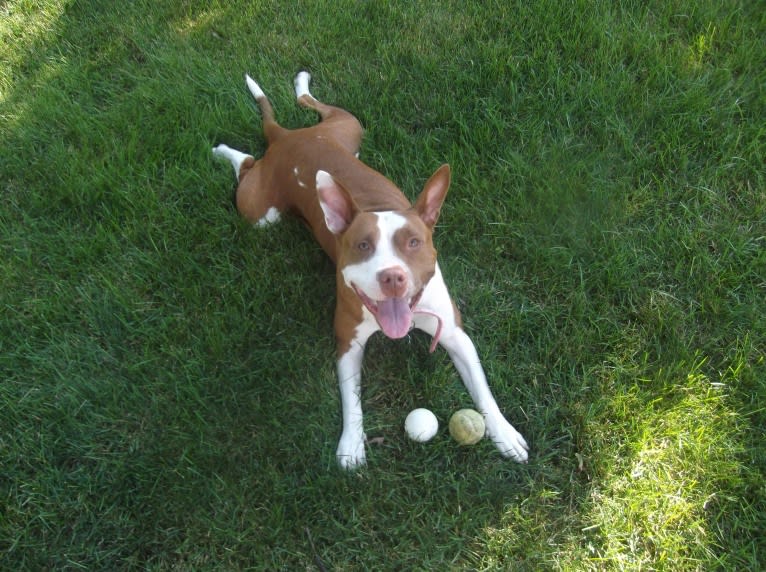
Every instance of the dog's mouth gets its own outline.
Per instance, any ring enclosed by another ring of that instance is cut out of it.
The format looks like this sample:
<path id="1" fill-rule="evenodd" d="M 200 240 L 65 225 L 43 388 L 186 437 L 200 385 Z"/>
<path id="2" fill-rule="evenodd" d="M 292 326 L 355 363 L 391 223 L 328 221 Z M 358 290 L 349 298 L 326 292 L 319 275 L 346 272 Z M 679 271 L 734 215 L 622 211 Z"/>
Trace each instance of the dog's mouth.
<path id="1" fill-rule="evenodd" d="M 398 339 L 404 337 L 412 327 L 413 315 L 413 310 L 422 295 L 422 289 L 409 301 L 404 297 L 391 297 L 381 300 L 373 300 L 354 284 L 352 283 L 353 289 L 364 305 L 375 318 L 385 335 L 393 339 Z"/>
<path id="2" fill-rule="evenodd" d="M 412 327 L 414 314 L 426 314 L 435 318 L 438 322 L 436 331 L 429 351 L 434 351 L 440 337 L 442 326 L 442 319 L 434 313 L 416 308 L 417 304 L 420 300 L 423 293 L 422 287 L 409 301 L 404 297 L 390 297 L 383 300 L 373 300 L 354 284 L 352 284 L 353 289 L 364 305 L 374 317 L 384 334 L 389 338 L 398 339 L 406 336 Z"/>

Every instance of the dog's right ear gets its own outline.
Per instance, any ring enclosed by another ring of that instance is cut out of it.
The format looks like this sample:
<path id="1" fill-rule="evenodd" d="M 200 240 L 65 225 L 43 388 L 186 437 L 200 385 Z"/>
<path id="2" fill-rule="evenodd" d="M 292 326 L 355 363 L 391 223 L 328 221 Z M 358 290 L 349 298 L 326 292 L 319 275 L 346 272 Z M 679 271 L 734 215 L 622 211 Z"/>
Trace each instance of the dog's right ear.
<path id="1" fill-rule="evenodd" d="M 324 213 L 325 221 L 326 225 L 331 232 L 336 235 L 345 231 L 351 223 L 358 210 L 356 206 L 348 193 L 341 185 L 337 183 L 329 173 L 319 170 L 316 175 L 316 188 L 320 205 Z"/>

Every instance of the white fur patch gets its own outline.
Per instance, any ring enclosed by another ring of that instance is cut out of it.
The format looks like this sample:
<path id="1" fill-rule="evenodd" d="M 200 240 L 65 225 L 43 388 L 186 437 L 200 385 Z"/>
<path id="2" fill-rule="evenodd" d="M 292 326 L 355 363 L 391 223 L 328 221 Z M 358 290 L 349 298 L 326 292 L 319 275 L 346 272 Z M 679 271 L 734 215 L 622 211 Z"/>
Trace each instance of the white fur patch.
<path id="1" fill-rule="evenodd" d="M 455 315 L 451 299 L 440 269 L 437 262 L 434 275 L 426 285 L 422 296 L 415 309 L 414 326 L 426 332 L 432 336 L 436 333 L 438 326 L 437 320 L 429 313 L 438 315 L 442 320 L 443 332 L 451 332 L 456 326 Z M 425 311 L 427 314 L 418 314 L 417 310 Z"/>
<path id="2" fill-rule="evenodd" d="M 255 224 L 256 226 L 263 227 L 274 223 L 280 220 L 281 214 L 275 207 L 271 207 L 262 218 L 258 220 Z"/>
<path id="3" fill-rule="evenodd" d="M 307 184 L 300 180 L 299 173 L 299 169 L 296 165 L 293 170 L 293 175 L 295 176 L 298 186 L 302 188 L 308 188 Z"/>

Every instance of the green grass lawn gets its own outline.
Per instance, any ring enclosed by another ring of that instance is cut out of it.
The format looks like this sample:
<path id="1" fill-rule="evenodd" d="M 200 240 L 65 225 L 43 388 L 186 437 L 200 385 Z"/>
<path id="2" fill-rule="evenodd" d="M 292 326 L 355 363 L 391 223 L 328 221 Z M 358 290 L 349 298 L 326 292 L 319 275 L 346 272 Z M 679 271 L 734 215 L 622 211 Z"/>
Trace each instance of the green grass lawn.
<path id="1" fill-rule="evenodd" d="M 0 4 L 0 566 L 9 570 L 752 570 L 766 568 L 766 175 L 766 12 L 757 1 L 555 2 L 364 2 L 9 0 Z M 435 167 L 449 161 L 454 180 L 435 236 L 442 267 L 481 355 L 500 407 L 532 446 L 527 466 L 502 459 L 488 442 L 461 449 L 447 435 L 446 420 L 470 401 L 444 351 L 428 355 L 428 336 L 416 334 L 401 342 L 374 337 L 365 360 L 364 404 L 369 445 L 367 468 L 347 475 L 335 467 L 334 452 L 341 425 L 332 329 L 334 270 L 302 225 L 290 219 L 264 232 L 242 222 L 231 204 L 234 182 L 230 165 L 213 159 L 209 148 L 220 142 L 261 155 L 260 116 L 243 82 L 245 72 L 259 80 L 285 127 L 308 125 L 317 117 L 295 105 L 291 78 L 303 67 L 313 72 L 316 97 L 352 110 L 367 129 L 361 157 L 414 197 Z M 443 425 L 432 443 L 408 442 L 401 427 L 409 409 L 431 407 Z"/>

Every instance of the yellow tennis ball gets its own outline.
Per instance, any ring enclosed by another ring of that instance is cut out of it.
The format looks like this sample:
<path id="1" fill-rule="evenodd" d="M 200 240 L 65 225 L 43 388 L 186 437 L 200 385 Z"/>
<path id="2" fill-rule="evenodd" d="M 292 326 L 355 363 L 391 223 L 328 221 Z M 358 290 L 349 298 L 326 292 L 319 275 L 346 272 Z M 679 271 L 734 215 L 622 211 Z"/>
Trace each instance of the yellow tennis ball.
<path id="1" fill-rule="evenodd" d="M 478 412 L 472 409 L 461 409 L 454 413 L 450 419 L 449 424 L 449 431 L 452 437 L 461 445 L 471 445 L 475 444 L 483 438 L 486 429 L 483 416 Z"/>

